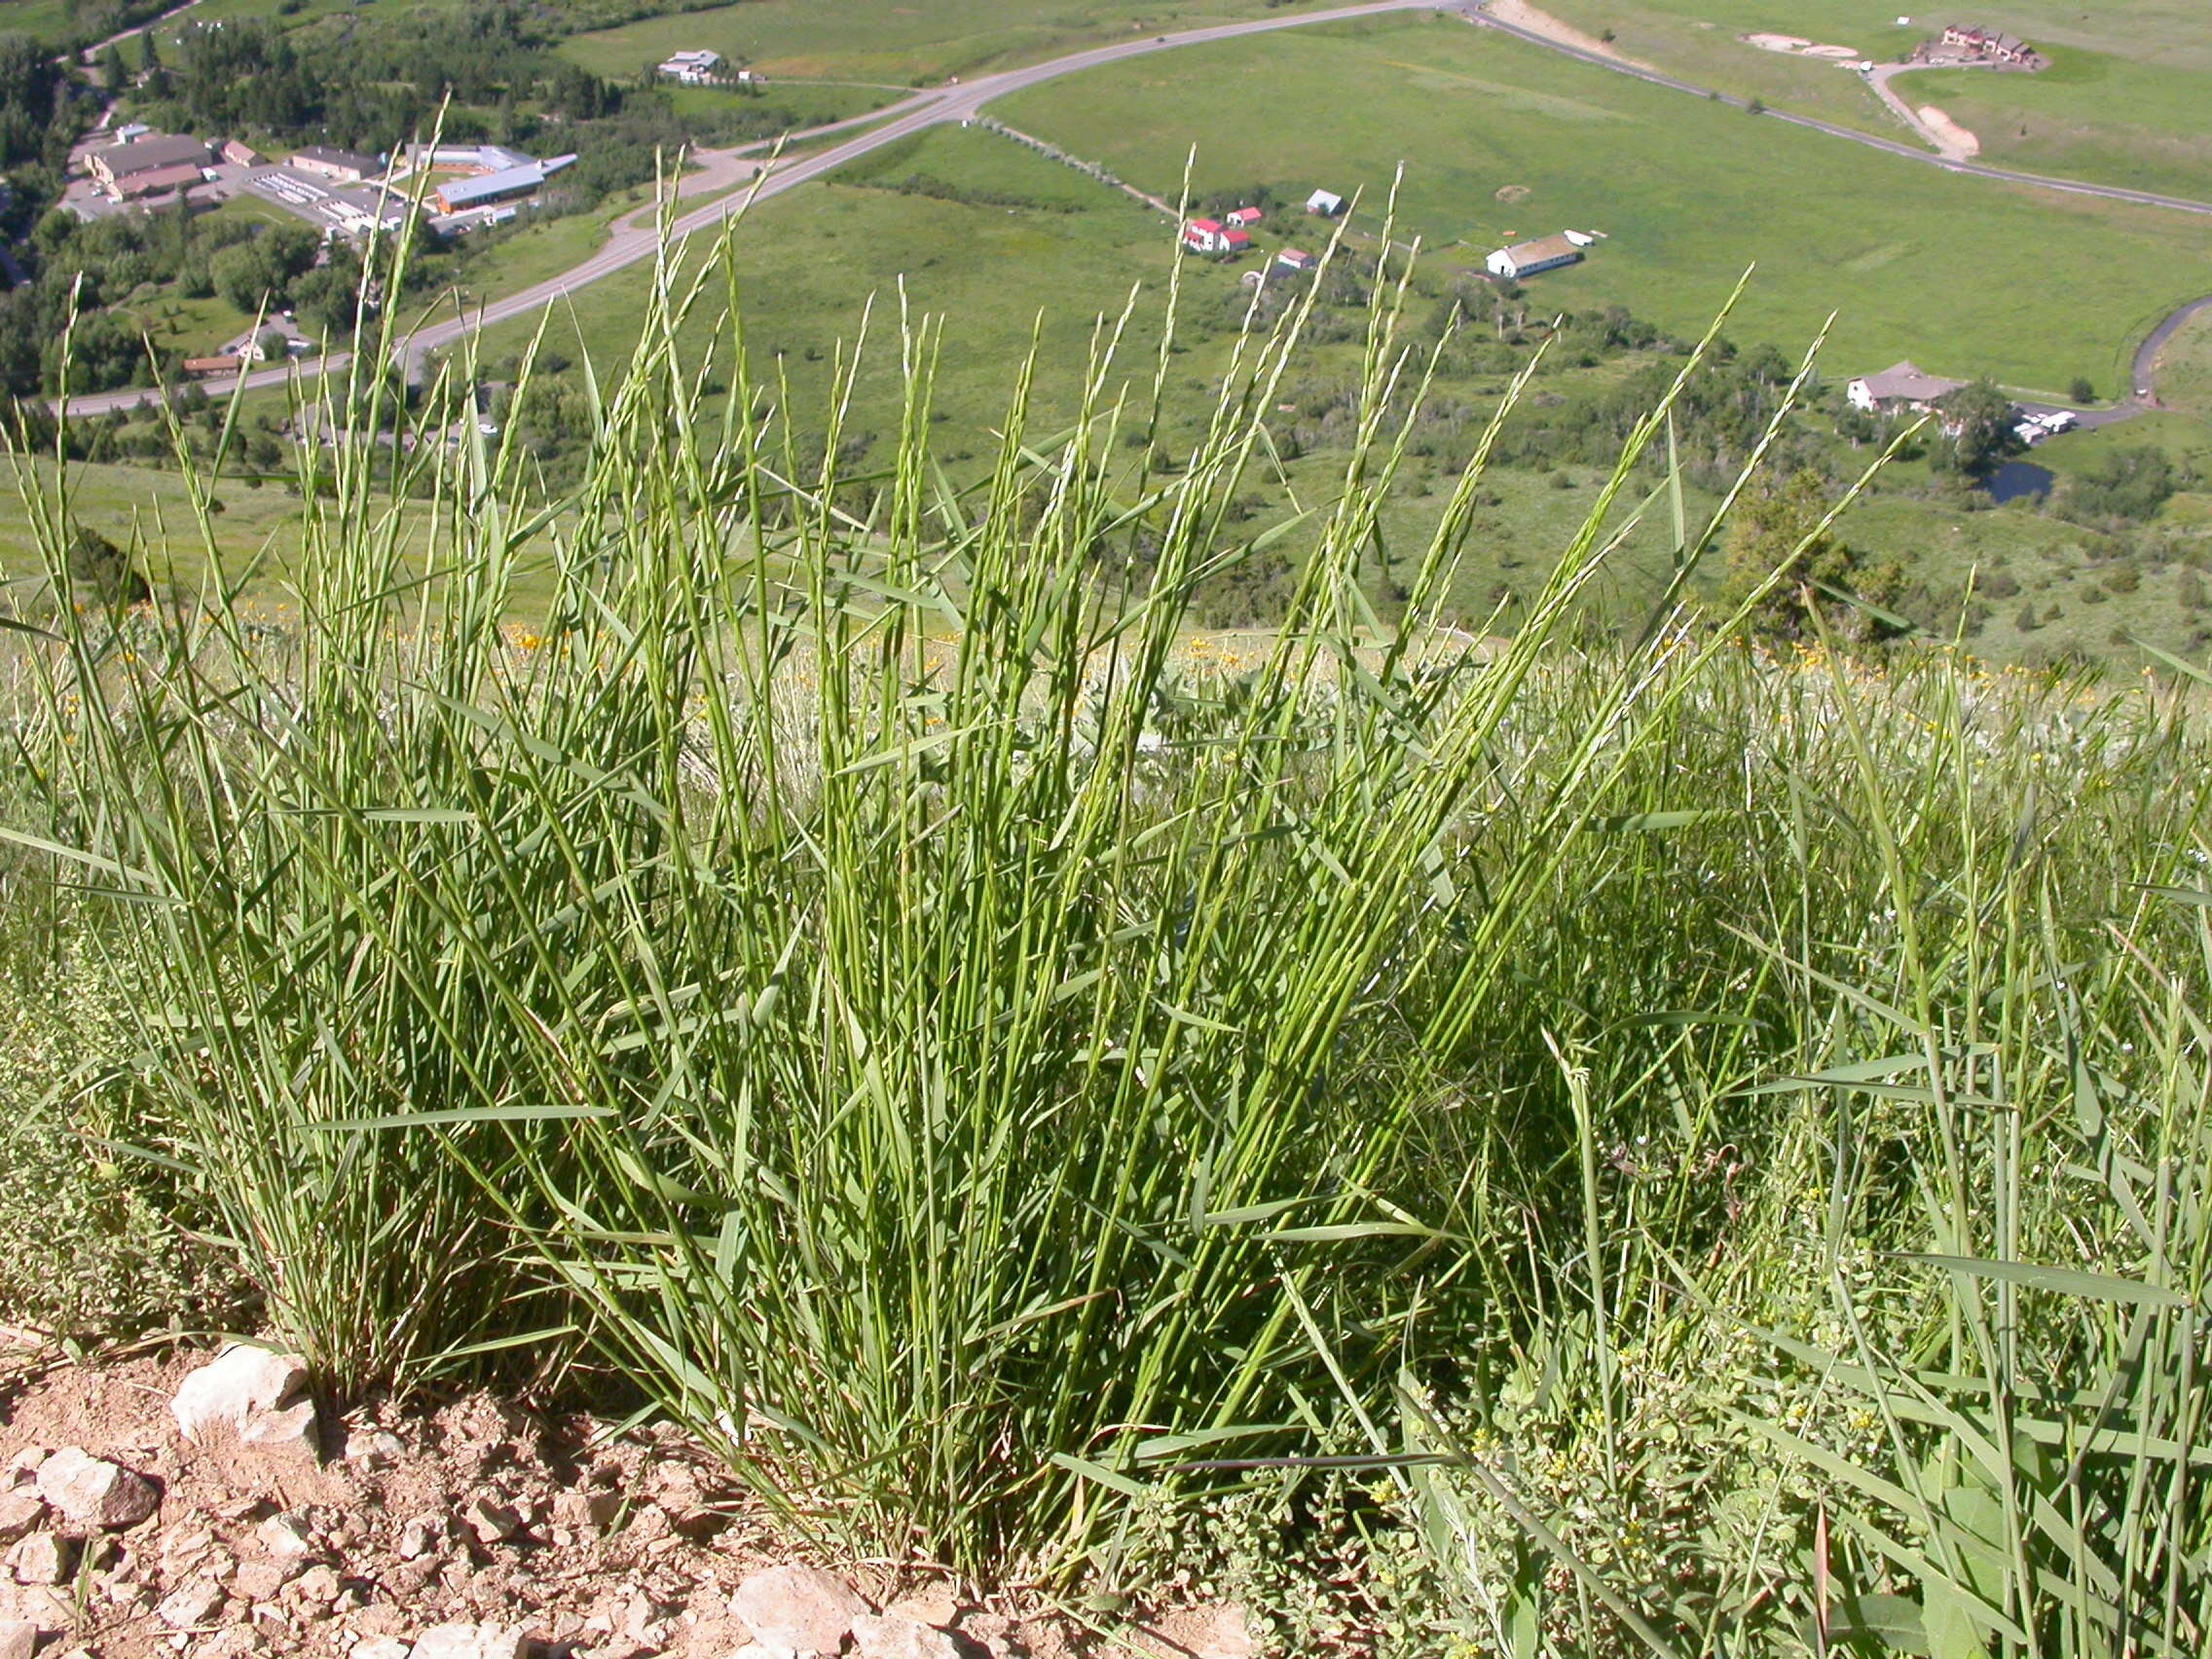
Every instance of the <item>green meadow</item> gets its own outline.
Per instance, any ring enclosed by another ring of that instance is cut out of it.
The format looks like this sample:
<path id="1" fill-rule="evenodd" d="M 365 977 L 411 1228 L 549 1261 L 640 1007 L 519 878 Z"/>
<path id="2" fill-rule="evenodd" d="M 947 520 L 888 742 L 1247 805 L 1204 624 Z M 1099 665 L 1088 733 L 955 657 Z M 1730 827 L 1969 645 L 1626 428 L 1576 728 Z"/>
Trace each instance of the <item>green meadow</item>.
<path id="1" fill-rule="evenodd" d="M 1900 77 L 1893 84 L 1900 95 L 1918 103 L 1934 103 L 1978 136 L 1981 160 L 1997 165 L 2212 201 L 2212 72 L 2054 46 L 2049 68 L 2031 75 L 1972 70 L 1930 71 Z"/>
<path id="2" fill-rule="evenodd" d="M 1847 374 L 1911 355 L 1936 373 L 1991 376 L 2022 389 L 2062 388 L 2075 374 L 2113 384 L 2142 331 L 2173 306 L 2206 291 L 2212 221 L 1960 177 L 1635 81 L 1440 18 L 1412 17 L 1199 48 L 1092 72 L 1079 85 L 1017 94 L 1000 106 L 1004 117 L 1149 187 L 1172 190 L 1193 148 L 1201 190 L 1262 180 L 1300 194 L 1312 183 L 1361 192 L 1372 214 L 1404 160 L 1401 227 L 1474 259 L 1507 240 L 1576 228 L 1604 236 L 1586 263 L 1532 283 L 1536 304 L 1619 303 L 1681 331 L 1712 315 L 1743 270 L 1756 264 L 1758 276 L 1731 328 L 1740 339 L 1807 340 L 1836 312 L 1828 361 Z"/>
<path id="3" fill-rule="evenodd" d="M 851 78 L 914 85 L 1042 58 L 1137 30 L 1157 33 L 1263 13 L 1263 0 L 1170 0 L 1137 7 L 1121 0 L 935 0 L 929 5 L 906 5 L 888 0 L 748 0 L 742 4 L 654 18 L 577 36 L 562 49 L 583 66 L 611 78 L 626 78 L 681 49 L 709 48 L 755 66 L 770 77 Z"/>

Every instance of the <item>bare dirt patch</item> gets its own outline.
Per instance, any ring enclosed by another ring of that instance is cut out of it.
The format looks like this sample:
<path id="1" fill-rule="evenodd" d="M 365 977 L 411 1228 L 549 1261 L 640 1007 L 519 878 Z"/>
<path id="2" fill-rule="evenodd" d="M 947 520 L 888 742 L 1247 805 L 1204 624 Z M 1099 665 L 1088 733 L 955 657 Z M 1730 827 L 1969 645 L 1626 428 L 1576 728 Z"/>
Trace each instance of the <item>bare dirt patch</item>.
<path id="1" fill-rule="evenodd" d="M 1492 0 L 1487 9 L 1497 20 L 1570 48 L 1644 68 L 1652 67 L 1621 52 L 1612 45 L 1568 24 L 1524 0 Z"/>
<path id="2" fill-rule="evenodd" d="M 1787 55 L 1803 55 L 1840 60 L 1855 59 L 1862 55 L 1857 49 L 1846 46 L 1816 43 L 1800 37 L 1765 32 L 1752 32 L 1738 37 L 1745 43 L 1760 50 Z"/>
<path id="3" fill-rule="evenodd" d="M 721 1468 L 674 1432 L 614 1426 L 580 1415 L 537 1414 L 481 1392 L 416 1410 L 384 1405 L 315 1421 L 311 1442 L 271 1443 L 186 1430 L 172 1401 L 206 1354 L 55 1370 L 0 1390 L 0 1626 L 21 1620 L 55 1655 L 78 1647 L 104 1659 L 253 1659 L 294 1654 L 352 1659 L 729 1659 L 761 1635 L 760 1612 L 848 1618 L 824 1652 L 957 1654 L 966 1659 L 1075 1659 L 1097 1646 L 1089 1635 L 1025 1599 L 974 1601 L 927 1571 L 844 1564 L 831 1575 L 793 1567 L 795 1552 Z M 1235 1607 L 1184 1608 L 1118 1633 L 1120 1645 L 1181 1653 L 1195 1650 L 1155 1631 L 1244 1629 Z"/>
<path id="4" fill-rule="evenodd" d="M 1530 187 L 1515 184 L 1508 184 L 1498 188 L 1493 194 L 1495 201 L 1510 203 L 1521 202 L 1531 194 Z"/>
<path id="5" fill-rule="evenodd" d="M 1939 106 L 1922 105 L 1916 110 L 1920 121 L 1938 140 L 1941 146 L 1963 158 L 1971 158 L 1978 155 L 1980 147 L 1977 135 L 1956 122 Z"/>

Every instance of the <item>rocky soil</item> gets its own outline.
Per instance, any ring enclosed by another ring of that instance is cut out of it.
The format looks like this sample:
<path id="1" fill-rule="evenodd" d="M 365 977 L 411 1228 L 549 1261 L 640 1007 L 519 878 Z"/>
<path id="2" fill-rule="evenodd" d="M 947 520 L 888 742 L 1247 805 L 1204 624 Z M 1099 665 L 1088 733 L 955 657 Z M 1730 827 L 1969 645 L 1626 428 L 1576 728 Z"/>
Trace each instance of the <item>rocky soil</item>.
<path id="1" fill-rule="evenodd" d="M 587 1419 L 544 1419 L 480 1394 L 422 1414 L 377 1409 L 333 1421 L 319 1416 L 296 1362 L 242 1344 L 209 1355 L 57 1370 L 0 1400 L 0 1659 L 226 1659 L 295 1654 L 355 1659 L 1072 1659 L 1092 1649 L 1089 1632 L 1031 1608 L 970 1604 L 915 1573 L 835 1572 L 795 1559 L 721 1473 L 667 1433 L 622 1432 Z M 1235 1608 L 1185 1608 L 1116 1636 L 1119 1650 L 1242 1659 L 1257 1651 Z"/>

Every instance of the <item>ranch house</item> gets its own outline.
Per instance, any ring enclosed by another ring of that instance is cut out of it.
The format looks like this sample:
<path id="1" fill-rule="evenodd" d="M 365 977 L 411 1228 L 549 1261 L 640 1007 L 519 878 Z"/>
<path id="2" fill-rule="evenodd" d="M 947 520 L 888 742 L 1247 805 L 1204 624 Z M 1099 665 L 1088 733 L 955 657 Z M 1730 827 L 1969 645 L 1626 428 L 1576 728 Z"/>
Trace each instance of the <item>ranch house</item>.
<path id="1" fill-rule="evenodd" d="M 1962 388 L 1967 383 L 1931 375 L 1906 359 L 1877 373 L 1854 379 L 1847 384 L 1847 398 L 1853 407 L 1867 413 L 1891 413 L 1905 409 L 1924 413 L 1930 411 L 1939 400 Z"/>

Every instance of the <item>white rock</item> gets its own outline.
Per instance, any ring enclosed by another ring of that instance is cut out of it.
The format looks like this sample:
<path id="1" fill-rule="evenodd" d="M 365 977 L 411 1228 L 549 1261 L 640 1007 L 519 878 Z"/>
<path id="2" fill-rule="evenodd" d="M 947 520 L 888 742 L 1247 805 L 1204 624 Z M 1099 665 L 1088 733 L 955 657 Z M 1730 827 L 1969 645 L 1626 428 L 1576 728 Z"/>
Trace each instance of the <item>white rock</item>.
<path id="1" fill-rule="evenodd" d="M 73 1567 L 77 1552 L 74 1540 L 65 1540 L 51 1532 L 33 1532 L 21 1540 L 9 1553 L 8 1562 L 16 1582 L 25 1585 L 53 1585 L 65 1581 Z"/>
<path id="2" fill-rule="evenodd" d="M 39 1630 L 35 1624 L 19 1619 L 0 1619 L 0 1659 L 32 1659 L 38 1645 Z"/>
<path id="3" fill-rule="evenodd" d="M 157 1608 L 157 1616 L 172 1629 L 187 1630 L 208 1624 L 225 1602 L 225 1592 L 210 1579 L 199 1578 L 188 1583 L 164 1600 Z"/>
<path id="4" fill-rule="evenodd" d="M 131 1527 L 151 1516 L 159 1506 L 159 1496 L 152 1485 L 139 1475 L 108 1460 L 92 1457 L 81 1448 L 69 1447 L 55 1453 L 39 1466 L 38 1491 L 46 1502 L 81 1528 L 119 1529 Z"/>
<path id="5" fill-rule="evenodd" d="M 406 1640 L 390 1637 L 361 1639 L 350 1650 L 350 1659 L 410 1659 L 411 1645 Z"/>
<path id="6" fill-rule="evenodd" d="M 783 1566 L 747 1576 L 731 1599 L 732 1611 L 752 1632 L 758 1644 L 787 1659 L 838 1654 L 858 1616 L 872 1609 L 843 1579 L 808 1566 Z"/>
<path id="7" fill-rule="evenodd" d="M 257 1539 L 270 1556 L 280 1561 L 301 1561 L 313 1554 L 315 1546 L 312 1532 L 304 1519 L 293 1513 L 280 1513 L 264 1520 L 255 1530 Z"/>
<path id="8" fill-rule="evenodd" d="M 494 1624 L 446 1624 L 426 1630 L 410 1650 L 410 1659 L 521 1659 L 524 1646 L 523 1633 L 519 1628 Z"/>
<path id="9" fill-rule="evenodd" d="M 196 1444 L 207 1445 L 227 1434 L 240 1444 L 279 1452 L 314 1453 L 316 1419 L 314 1403 L 306 1394 L 308 1379 L 304 1364 L 296 1357 L 242 1344 L 232 1344 L 213 1360 L 186 1378 L 171 1400 L 171 1413 L 183 1437 Z"/>
<path id="10" fill-rule="evenodd" d="M 962 1659 L 962 1650 L 952 1637 L 941 1630 L 897 1614 L 876 1615 L 856 1614 L 851 1623 L 859 1659 Z"/>

